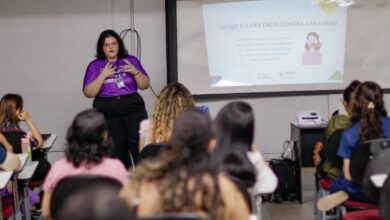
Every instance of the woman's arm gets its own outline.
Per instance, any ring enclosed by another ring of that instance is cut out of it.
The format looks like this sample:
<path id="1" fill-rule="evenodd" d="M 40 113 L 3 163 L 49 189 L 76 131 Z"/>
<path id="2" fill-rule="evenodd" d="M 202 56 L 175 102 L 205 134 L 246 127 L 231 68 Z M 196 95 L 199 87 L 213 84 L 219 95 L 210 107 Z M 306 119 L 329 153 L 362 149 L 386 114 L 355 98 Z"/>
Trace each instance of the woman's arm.
<path id="1" fill-rule="evenodd" d="M 131 73 L 134 77 L 138 88 L 142 90 L 149 88 L 150 82 L 150 81 L 149 77 L 145 75 L 127 60 L 125 58 L 124 61 L 127 65 L 125 66 L 124 67 L 126 71 Z"/>
<path id="2" fill-rule="evenodd" d="M 51 193 L 45 191 L 44 194 L 42 204 L 42 216 L 44 220 L 47 220 L 51 219 L 50 209 Z"/>
<path id="3" fill-rule="evenodd" d="M 37 127 L 31 118 L 28 112 L 24 111 L 20 114 L 20 116 L 19 117 L 21 121 L 24 121 L 27 125 L 27 126 L 32 133 L 33 137 L 37 140 L 37 148 L 41 148 L 43 145 L 43 139 Z"/>
<path id="4" fill-rule="evenodd" d="M 343 163 L 343 171 L 345 179 L 349 181 L 352 181 L 352 179 L 350 171 L 350 159 L 344 158 Z"/>
<path id="5" fill-rule="evenodd" d="M 98 76 L 94 80 L 84 87 L 83 92 L 85 96 L 89 98 L 93 98 L 97 96 L 106 78 L 110 76 L 115 73 L 115 69 L 109 61 L 104 68 Z"/>
<path id="6" fill-rule="evenodd" d="M 257 172 L 256 177 L 256 182 L 253 188 L 255 194 L 260 194 L 271 193 L 276 189 L 277 185 L 277 178 L 276 176 L 268 165 L 264 160 L 260 152 L 256 151 L 257 152 L 248 152 L 248 156 L 250 160 L 254 165 L 256 169 Z"/>

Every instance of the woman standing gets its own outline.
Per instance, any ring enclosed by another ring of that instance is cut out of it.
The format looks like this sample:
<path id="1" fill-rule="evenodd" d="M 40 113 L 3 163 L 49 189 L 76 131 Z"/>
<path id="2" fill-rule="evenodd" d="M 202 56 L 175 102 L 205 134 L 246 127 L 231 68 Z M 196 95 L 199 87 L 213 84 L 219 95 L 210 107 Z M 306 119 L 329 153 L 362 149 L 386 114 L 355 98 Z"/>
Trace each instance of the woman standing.
<path id="1" fill-rule="evenodd" d="M 119 35 L 114 30 L 106 30 L 101 33 L 97 43 L 96 52 L 96 59 L 91 62 L 88 66 L 84 77 L 83 90 L 84 95 L 89 98 L 94 98 L 93 107 L 103 113 L 108 123 L 110 132 L 116 148 L 116 157 L 119 158 L 126 167 L 130 166 L 132 162 L 130 156 L 129 149 L 134 160 L 136 160 L 138 153 L 138 133 L 139 125 L 142 120 L 148 118 L 143 99 L 137 92 L 138 88 L 142 90 L 149 88 L 149 78 L 138 59 L 134 56 L 128 55 L 123 42 Z"/>

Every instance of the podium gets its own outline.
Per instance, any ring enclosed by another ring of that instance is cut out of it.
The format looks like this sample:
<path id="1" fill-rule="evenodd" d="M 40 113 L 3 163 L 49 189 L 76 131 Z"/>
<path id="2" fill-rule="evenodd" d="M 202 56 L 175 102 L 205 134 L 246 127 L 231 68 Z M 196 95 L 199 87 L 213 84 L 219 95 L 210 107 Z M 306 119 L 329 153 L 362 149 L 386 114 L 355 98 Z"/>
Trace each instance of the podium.
<path id="1" fill-rule="evenodd" d="M 295 143 L 296 151 L 297 155 L 298 173 L 298 196 L 297 200 L 302 204 L 302 167 L 314 167 L 313 159 L 313 152 L 315 143 L 319 141 L 323 141 L 326 124 L 314 125 L 300 125 L 297 123 L 291 123 L 291 138 Z"/>

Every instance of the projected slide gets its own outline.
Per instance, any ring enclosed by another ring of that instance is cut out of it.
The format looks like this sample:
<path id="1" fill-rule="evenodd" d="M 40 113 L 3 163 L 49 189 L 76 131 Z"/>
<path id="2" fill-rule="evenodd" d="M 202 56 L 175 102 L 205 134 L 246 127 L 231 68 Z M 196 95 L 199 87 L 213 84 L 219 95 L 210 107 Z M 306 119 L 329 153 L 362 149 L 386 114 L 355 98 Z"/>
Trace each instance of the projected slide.
<path id="1" fill-rule="evenodd" d="M 206 4 L 202 6 L 205 35 L 211 87 L 238 86 L 294 84 L 330 83 L 339 83 L 343 82 L 344 57 L 347 9 L 327 4 L 314 3 L 308 0 L 263 0 L 261 1 L 247 1 L 228 3 Z"/>

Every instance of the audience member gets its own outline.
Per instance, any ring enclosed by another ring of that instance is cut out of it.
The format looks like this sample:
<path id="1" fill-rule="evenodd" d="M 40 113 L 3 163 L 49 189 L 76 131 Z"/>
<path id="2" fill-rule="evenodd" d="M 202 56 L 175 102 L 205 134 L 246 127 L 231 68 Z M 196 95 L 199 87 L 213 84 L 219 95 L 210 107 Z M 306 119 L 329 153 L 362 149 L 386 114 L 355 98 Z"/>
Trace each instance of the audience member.
<path id="1" fill-rule="evenodd" d="M 345 114 L 339 114 L 343 111 L 336 111 L 331 118 L 328 123 L 326 127 L 325 132 L 324 145 L 318 142 L 314 150 L 313 160 L 317 166 L 317 170 L 321 176 L 328 178 L 332 181 L 340 174 L 342 166 L 342 159 L 337 156 L 337 151 L 340 141 L 343 130 L 350 126 L 351 123 L 348 112 L 350 111 L 351 97 L 354 91 L 361 83 L 360 81 L 354 80 L 346 87 L 343 93 L 343 99 L 342 104 L 344 109 Z M 319 152 L 324 151 L 321 153 L 323 158 L 322 159 Z"/>
<path id="2" fill-rule="evenodd" d="M 352 122 L 356 122 L 352 126 L 346 129 L 342 134 L 340 143 L 337 155 L 343 158 L 343 169 L 340 175 L 334 180 L 330 189 L 331 195 L 323 198 L 319 200 L 317 205 L 320 210 L 329 210 L 348 199 L 348 198 L 355 201 L 368 202 L 368 200 L 359 186 L 353 183 L 350 172 L 350 158 L 355 147 L 360 143 L 364 141 L 386 137 L 390 137 L 390 119 L 387 115 L 385 108 L 383 97 L 383 91 L 377 83 L 369 81 L 366 81 L 357 87 L 352 96 L 352 101 L 350 104 L 350 108 L 349 115 Z"/>
<path id="3" fill-rule="evenodd" d="M 111 177 L 118 180 L 124 185 L 127 183 L 128 179 L 126 169 L 120 160 L 111 158 L 113 148 L 112 144 L 109 140 L 108 126 L 103 115 L 94 109 L 89 109 L 79 113 L 75 118 L 68 130 L 66 139 L 67 141 L 67 146 L 65 152 L 66 159 L 59 160 L 54 164 L 47 177 L 43 186 L 44 194 L 42 209 L 42 214 L 45 219 L 50 219 L 50 204 L 51 194 L 58 181 L 67 176 L 72 175 L 99 175 Z"/>
<path id="4" fill-rule="evenodd" d="M 211 158 L 209 151 L 215 147 L 215 140 L 213 136 L 211 121 L 206 115 L 194 110 L 188 110 L 184 112 L 175 120 L 171 137 L 167 145 L 161 153 L 159 158 L 147 160 L 139 164 L 131 175 L 131 183 L 122 191 L 122 195 L 126 198 L 130 206 L 138 205 L 137 213 L 140 218 L 166 213 L 189 212 L 194 213 L 200 216 L 212 219 L 221 219 L 240 220 L 249 218 L 249 211 L 241 194 L 232 182 L 222 174 L 218 174 L 210 162 Z"/>
<path id="5" fill-rule="evenodd" d="M 194 107 L 194 101 L 190 92 L 185 86 L 178 82 L 173 82 L 163 88 L 158 97 L 155 104 L 153 113 L 151 119 L 147 119 L 142 121 L 140 125 L 140 137 L 139 148 L 141 152 L 144 147 L 150 144 L 164 144 L 169 140 L 174 120 L 179 115 L 186 109 Z"/>
<path id="6" fill-rule="evenodd" d="M 258 149 L 254 142 L 255 121 L 254 120 L 255 117 L 252 109 L 250 105 L 244 102 L 238 101 L 234 101 L 224 106 L 218 114 L 215 120 L 217 146 L 213 153 L 213 157 L 218 166 L 221 171 L 238 180 L 245 184 L 247 188 L 253 187 L 254 193 L 270 193 L 274 191 L 277 185 L 277 179 L 274 173 L 265 162 L 262 155 Z"/>

